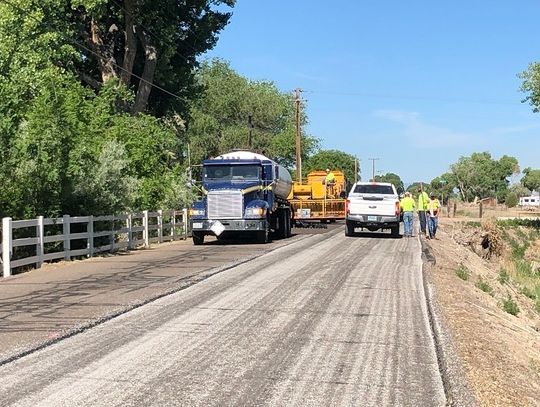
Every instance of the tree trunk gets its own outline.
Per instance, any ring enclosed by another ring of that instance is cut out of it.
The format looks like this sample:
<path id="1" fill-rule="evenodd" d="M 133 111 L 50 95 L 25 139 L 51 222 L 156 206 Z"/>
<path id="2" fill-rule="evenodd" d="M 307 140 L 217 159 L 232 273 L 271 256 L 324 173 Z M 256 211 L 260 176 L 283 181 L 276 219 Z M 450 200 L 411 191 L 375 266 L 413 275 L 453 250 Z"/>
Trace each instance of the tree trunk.
<path id="1" fill-rule="evenodd" d="M 123 62 L 123 69 L 120 75 L 120 80 L 126 87 L 130 86 L 131 75 L 133 68 L 137 50 L 137 46 L 135 34 L 135 29 L 133 15 L 134 9 L 133 0 L 124 0 L 125 18 L 125 46 Z"/>
<path id="2" fill-rule="evenodd" d="M 157 63 L 157 47 L 149 42 L 150 38 L 144 31 L 138 32 L 138 33 L 145 52 L 145 63 L 143 73 L 139 83 L 135 103 L 132 109 L 132 113 L 135 114 L 142 112 L 146 109 L 153 82 L 153 79 Z"/>
<path id="3" fill-rule="evenodd" d="M 90 39 L 95 52 L 96 52 L 99 66 L 101 71 L 102 81 L 105 82 L 110 79 L 118 77 L 117 73 L 115 69 L 115 60 L 112 52 L 108 49 L 112 47 L 106 45 L 104 42 L 97 23 L 92 17 L 91 24 L 91 37 Z"/>

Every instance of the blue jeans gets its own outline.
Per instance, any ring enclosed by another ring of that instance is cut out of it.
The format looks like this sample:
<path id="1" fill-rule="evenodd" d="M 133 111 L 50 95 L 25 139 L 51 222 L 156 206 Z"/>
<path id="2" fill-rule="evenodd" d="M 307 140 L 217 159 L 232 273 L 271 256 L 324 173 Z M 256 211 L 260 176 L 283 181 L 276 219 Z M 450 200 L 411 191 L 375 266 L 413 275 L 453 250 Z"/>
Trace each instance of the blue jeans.
<path id="1" fill-rule="evenodd" d="M 413 212 L 405 212 L 403 213 L 404 231 L 404 235 L 407 236 L 412 236 L 413 226 Z"/>
<path id="2" fill-rule="evenodd" d="M 420 225 L 420 231 L 423 233 L 427 232 L 426 231 L 426 212 L 422 210 L 420 210 L 419 209 L 418 214 Z"/>
<path id="3" fill-rule="evenodd" d="M 428 227 L 430 238 L 434 238 L 435 237 L 438 225 L 438 217 L 432 216 L 428 216 Z"/>

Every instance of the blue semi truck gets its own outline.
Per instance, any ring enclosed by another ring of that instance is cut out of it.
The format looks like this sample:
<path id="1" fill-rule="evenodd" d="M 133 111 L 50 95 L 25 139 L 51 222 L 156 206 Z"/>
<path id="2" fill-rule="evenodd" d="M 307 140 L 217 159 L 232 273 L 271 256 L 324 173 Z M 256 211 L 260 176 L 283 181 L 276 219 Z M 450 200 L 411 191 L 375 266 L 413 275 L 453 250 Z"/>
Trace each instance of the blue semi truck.
<path id="1" fill-rule="evenodd" d="M 291 237 L 291 207 L 288 199 L 292 186 L 291 174 L 282 166 L 261 154 L 245 151 L 236 151 L 203 161 L 202 166 L 202 199 L 194 203 L 190 211 L 192 236 L 194 245 L 202 245 L 206 235 L 213 235 L 220 239 L 230 235 L 250 234 L 258 243 L 267 243 L 272 234 L 279 238 Z"/>

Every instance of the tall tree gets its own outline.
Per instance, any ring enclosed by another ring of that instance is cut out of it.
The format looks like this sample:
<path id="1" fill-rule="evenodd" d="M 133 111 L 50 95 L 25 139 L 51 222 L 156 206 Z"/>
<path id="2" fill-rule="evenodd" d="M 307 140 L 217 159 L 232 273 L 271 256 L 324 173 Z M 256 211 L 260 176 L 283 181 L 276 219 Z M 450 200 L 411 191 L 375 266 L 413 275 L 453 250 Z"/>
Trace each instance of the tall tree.
<path id="1" fill-rule="evenodd" d="M 530 190 L 534 190 L 540 192 L 540 169 L 532 169 L 528 167 L 523 170 L 524 177 L 521 180 L 521 184 L 525 187 Z"/>
<path id="2" fill-rule="evenodd" d="M 387 182 L 391 183 L 395 186 L 398 193 L 399 194 L 401 194 L 405 190 L 403 181 L 402 180 L 399 175 L 390 172 L 382 175 L 376 175 L 375 177 L 375 181 L 380 182 Z"/>
<path id="3" fill-rule="evenodd" d="M 233 7 L 236 0 L 71 0 L 45 0 L 38 2 L 27 0 L 18 0 L 2 4 L 0 10 L 8 13 L 2 16 L 8 36 L 8 42 L 12 42 L 15 50 L 21 49 L 25 40 L 34 45 L 41 43 L 41 48 L 45 51 L 39 60 L 49 59 L 50 63 L 77 74 L 83 83 L 97 90 L 107 81 L 117 80 L 135 93 L 135 98 L 130 106 L 132 113 L 139 113 L 147 110 L 160 115 L 173 110 L 184 114 L 187 101 L 197 89 L 194 83 L 193 70 L 197 65 L 197 57 L 212 48 L 217 42 L 219 33 L 229 22 L 232 13 L 225 11 L 223 6 Z M 167 91 L 156 91 L 154 83 Z M 62 53 L 61 58 L 54 57 Z"/>
<path id="4" fill-rule="evenodd" d="M 483 198 L 490 196 L 496 196 L 500 201 L 504 201 L 507 191 L 509 182 L 508 178 L 514 174 L 519 173 L 519 166 L 516 158 L 504 155 L 498 160 L 494 160 L 488 152 L 474 153 L 469 157 L 460 157 L 457 163 L 451 165 L 451 172 L 452 182 L 455 182 L 463 200 L 468 202 L 476 197 Z"/>
<path id="5" fill-rule="evenodd" d="M 304 173 L 306 174 L 311 171 L 328 169 L 333 170 L 339 170 L 343 172 L 348 185 L 354 182 L 355 178 L 355 161 L 358 159 L 353 155 L 337 150 L 321 150 L 308 158 L 302 168 Z M 356 179 L 360 179 L 359 166 L 357 169 Z"/>
<path id="6" fill-rule="evenodd" d="M 204 90 L 202 97 L 191 104 L 190 119 L 187 134 L 191 147 L 192 163 L 198 163 L 203 159 L 235 149 L 248 149 L 270 156 L 289 168 L 293 167 L 295 154 L 295 124 L 294 107 L 290 95 L 280 92 L 272 82 L 264 81 L 252 81 L 236 73 L 228 64 L 220 59 L 203 63 L 197 74 L 198 82 Z M 302 140 L 303 156 L 307 157 L 317 146 L 317 140 L 309 135 L 303 135 Z M 302 123 L 305 123 L 305 116 L 302 116 Z"/>
<path id="7" fill-rule="evenodd" d="M 528 94 L 522 101 L 524 103 L 529 103 L 535 113 L 540 111 L 540 63 L 536 62 L 529 64 L 528 69 L 518 74 L 518 78 L 522 79 L 522 83 L 520 89 L 523 92 Z"/>

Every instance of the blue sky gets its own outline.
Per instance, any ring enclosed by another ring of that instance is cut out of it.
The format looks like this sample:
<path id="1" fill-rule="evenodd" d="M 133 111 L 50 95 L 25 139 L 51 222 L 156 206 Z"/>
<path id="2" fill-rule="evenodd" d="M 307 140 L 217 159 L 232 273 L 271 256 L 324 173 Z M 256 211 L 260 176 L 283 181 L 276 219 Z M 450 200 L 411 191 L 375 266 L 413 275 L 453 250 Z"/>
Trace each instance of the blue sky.
<path id="1" fill-rule="evenodd" d="M 303 90 L 309 122 L 304 131 L 321 139 L 323 148 L 343 150 L 360 158 L 363 180 L 371 176 L 372 164 L 369 158 L 376 158 L 376 172 L 397 172 L 405 182 L 428 181 L 445 172 L 461 156 L 488 150 L 495 159 L 505 154 L 515 156 L 522 167 L 540 168 L 540 114 L 533 114 L 530 106 L 519 102 L 526 96 L 519 91 L 520 81 L 516 75 L 527 68 L 529 63 L 540 60 L 540 32 L 537 28 L 540 17 L 540 1 L 440 1 L 316 0 L 238 0 L 230 23 L 221 34 L 218 44 L 207 56 L 225 58 L 239 74 L 252 79 L 272 80 L 280 90 L 291 93 L 296 86 Z"/>

